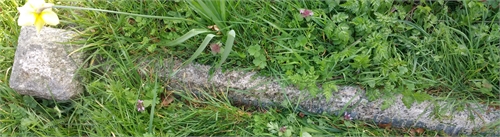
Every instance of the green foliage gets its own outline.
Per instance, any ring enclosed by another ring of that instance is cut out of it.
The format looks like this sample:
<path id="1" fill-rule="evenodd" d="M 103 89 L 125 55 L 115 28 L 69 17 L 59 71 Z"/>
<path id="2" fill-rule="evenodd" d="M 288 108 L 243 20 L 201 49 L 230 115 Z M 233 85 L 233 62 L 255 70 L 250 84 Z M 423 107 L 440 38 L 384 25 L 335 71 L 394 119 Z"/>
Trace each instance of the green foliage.
<path id="1" fill-rule="evenodd" d="M 20 26 L 15 23 L 17 20 L 17 6 L 21 4 L 16 1 L 2 1 L 0 4 L 2 14 L 0 16 L 0 52 L 3 54 L 0 54 L 0 84 L 6 84 L 9 78 L 8 74 L 14 59 L 15 49 L 17 42 L 19 33 Z"/>
<path id="2" fill-rule="evenodd" d="M 299 72 L 289 76 L 290 81 L 294 84 L 298 86 L 298 88 L 302 90 L 306 89 L 308 91 L 313 95 L 311 96 L 316 96 L 316 95 L 319 91 L 319 89 L 317 85 L 316 86 L 316 81 L 318 78 L 319 77 L 316 73 L 313 66 L 306 70 L 299 70 Z"/>
<path id="3" fill-rule="evenodd" d="M 201 0 L 189 0 L 187 1 L 186 1 L 196 13 L 200 14 L 203 19 L 210 22 L 210 23 L 214 24 L 223 29 L 224 29 L 228 26 L 226 22 L 228 20 L 229 14 L 226 8 L 227 8 L 226 5 L 233 5 L 231 4 L 232 2 L 231 1 L 219 0 L 211 0 L 207 1 Z"/>
<path id="4" fill-rule="evenodd" d="M 474 85 L 476 87 L 472 87 L 471 91 L 478 91 L 483 94 L 487 95 L 491 97 L 495 97 L 497 95 L 494 95 L 493 90 L 492 92 L 493 86 L 488 80 L 484 79 L 480 80 L 471 80 L 471 81 Z"/>
<path id="5" fill-rule="evenodd" d="M 357 56 L 353 58 L 354 62 L 349 64 L 352 66 L 352 67 L 357 69 L 366 68 L 370 65 L 370 59 L 369 55 L 357 55 Z"/>
<path id="6" fill-rule="evenodd" d="M 198 35 L 204 33 L 210 32 L 209 30 L 201 29 L 194 29 L 192 30 L 191 30 L 187 33 L 180 37 L 172 41 L 167 42 L 166 41 L 165 46 L 177 46 L 182 43 L 189 39 L 190 38 Z"/>
<path id="7" fill-rule="evenodd" d="M 234 42 L 236 36 L 234 35 L 236 35 L 234 30 L 230 30 L 227 34 L 228 35 L 227 39 L 225 43 L 225 48 L 223 49 L 225 49 L 221 56 L 221 60 L 220 61 L 215 68 L 220 68 L 221 66 L 226 60 L 230 53 L 231 53 Z"/>
<path id="8" fill-rule="evenodd" d="M 267 65 L 266 60 L 267 60 L 264 54 L 259 45 L 252 45 L 254 46 L 249 46 L 248 50 L 247 51 L 250 55 L 254 57 L 253 61 L 252 61 L 254 65 L 262 69 L 263 67 L 264 69 Z"/>
<path id="9" fill-rule="evenodd" d="M 15 23 L 19 3 L 15 1 L 1 2 L 0 30 L 0 102 L 7 102 L 0 106 L 0 131 L 3 136 L 42 136 L 46 135 L 69 136 L 189 136 L 211 135 L 278 136 L 298 136 L 302 135 L 327 136 L 413 136 L 406 132 L 389 131 L 373 128 L 377 126 L 357 121 L 344 121 L 336 117 L 312 115 L 300 117 L 294 112 L 279 112 L 272 110 L 265 113 L 255 111 L 250 115 L 243 115 L 249 110 L 232 106 L 222 97 L 202 101 L 183 93 L 188 91 L 173 91 L 183 97 L 163 109 L 160 105 L 162 91 L 169 89 L 159 80 L 139 75 L 147 72 L 137 69 L 137 58 L 147 58 L 157 62 L 175 58 L 205 64 L 211 64 L 217 68 L 245 70 L 258 69 L 259 74 L 285 79 L 287 83 L 309 91 L 314 95 L 323 94 L 328 100 L 338 89 L 337 85 L 358 85 L 364 88 L 369 100 L 383 99 L 381 109 L 386 109 L 395 102 L 394 94 L 402 94 L 405 107 L 424 101 L 445 98 L 456 98 L 486 102 L 498 99 L 500 67 L 499 45 L 500 33 L 498 0 L 478 1 L 469 0 L 457 1 L 438 0 L 434 1 L 355 0 L 349 1 L 334 0 L 316 1 L 275 1 L 178 0 L 174 1 L 83 1 L 79 2 L 55 1 L 61 4 L 74 5 L 142 14 L 169 17 L 164 19 L 140 17 L 90 11 L 55 9 L 63 22 L 57 27 L 79 31 L 83 40 L 74 43 L 87 45 L 80 50 L 90 53 L 89 64 L 98 61 L 114 67 L 112 71 L 98 69 L 100 65 L 82 69 L 82 76 L 85 82 L 87 96 L 69 103 L 58 103 L 19 95 L 7 85 L 20 27 Z M 225 44 L 221 54 L 211 54 L 205 47 L 213 41 Z M 147 110 L 140 113 L 134 108 L 138 99 L 143 99 Z M 314 16 L 303 18 L 299 12 L 300 8 L 314 11 Z M 441 118 L 446 117 L 443 107 L 436 107 L 433 113 Z M 213 25 L 219 26 L 219 31 L 200 29 Z M 427 135 L 437 136 L 433 131 Z M 465 108 L 457 104 L 457 109 Z M 430 94 L 440 97 L 434 99 Z"/>
<path id="10" fill-rule="evenodd" d="M 322 85 L 323 91 L 323 93 L 325 97 L 327 100 L 331 99 L 331 98 L 333 94 L 333 92 L 337 92 L 338 90 L 338 88 L 335 82 L 331 81 L 329 82 L 327 82 Z"/>
<path id="11" fill-rule="evenodd" d="M 402 100 L 405 106 L 409 109 L 412 105 L 415 102 L 420 103 L 424 101 L 432 99 L 433 98 L 429 95 L 425 93 L 419 92 L 413 92 L 410 90 L 406 90 L 406 91 L 401 94 L 403 94 L 403 98 Z"/>

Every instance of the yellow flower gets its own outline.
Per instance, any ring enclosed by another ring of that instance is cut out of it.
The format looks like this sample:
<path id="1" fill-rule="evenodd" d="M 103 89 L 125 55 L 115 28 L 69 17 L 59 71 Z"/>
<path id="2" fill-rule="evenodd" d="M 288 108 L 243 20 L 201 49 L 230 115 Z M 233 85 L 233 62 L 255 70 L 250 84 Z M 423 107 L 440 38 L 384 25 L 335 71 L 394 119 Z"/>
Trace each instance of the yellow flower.
<path id="1" fill-rule="evenodd" d="M 46 4 L 44 0 L 28 0 L 26 4 L 22 7 L 18 7 L 18 11 L 20 12 L 20 16 L 18 20 L 18 25 L 21 26 L 30 26 L 34 25 L 36 28 L 38 34 L 42 28 L 45 24 L 54 25 L 60 24 L 59 23 L 59 19 L 56 13 L 52 11 L 51 7 L 54 5 L 51 3 L 47 3 Z"/>

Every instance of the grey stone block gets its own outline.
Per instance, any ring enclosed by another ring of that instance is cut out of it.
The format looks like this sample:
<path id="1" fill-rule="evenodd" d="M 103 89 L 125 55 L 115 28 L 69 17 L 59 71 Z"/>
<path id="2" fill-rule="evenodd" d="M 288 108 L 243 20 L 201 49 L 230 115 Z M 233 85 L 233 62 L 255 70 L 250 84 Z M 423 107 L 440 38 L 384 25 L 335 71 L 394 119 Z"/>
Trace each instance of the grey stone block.
<path id="1" fill-rule="evenodd" d="M 73 38 L 76 33 L 64 30 L 44 27 L 38 36 L 36 33 L 36 29 L 33 27 L 22 27 L 18 41 L 18 45 L 16 51 L 9 84 L 11 88 L 21 94 L 48 99 L 54 99 L 58 101 L 66 101 L 77 96 L 83 91 L 83 87 L 77 77 L 77 70 L 83 61 L 83 55 L 80 51 L 70 55 L 68 54 L 79 48 L 79 45 L 74 45 L 62 44 L 63 42 L 67 42 Z"/>

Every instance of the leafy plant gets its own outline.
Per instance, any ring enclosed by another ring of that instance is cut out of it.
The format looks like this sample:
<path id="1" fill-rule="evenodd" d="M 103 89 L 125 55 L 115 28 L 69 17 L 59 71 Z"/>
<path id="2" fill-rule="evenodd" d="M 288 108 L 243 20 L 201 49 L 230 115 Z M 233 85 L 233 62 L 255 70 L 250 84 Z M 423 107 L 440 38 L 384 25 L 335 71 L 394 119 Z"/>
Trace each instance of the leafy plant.
<path id="1" fill-rule="evenodd" d="M 253 64 L 259 68 L 265 68 L 267 64 L 266 61 L 267 60 L 259 45 L 252 45 L 254 46 L 250 46 L 247 51 L 248 51 L 249 54 L 254 57 Z"/>
<path id="2" fill-rule="evenodd" d="M 207 1 L 201 0 L 189 0 L 187 1 L 186 1 L 196 13 L 200 14 L 202 18 L 214 24 L 223 29 L 227 27 L 226 22 L 227 21 L 229 16 L 226 7 L 227 3 L 232 3 L 231 1 L 219 0 L 211 0 Z"/>

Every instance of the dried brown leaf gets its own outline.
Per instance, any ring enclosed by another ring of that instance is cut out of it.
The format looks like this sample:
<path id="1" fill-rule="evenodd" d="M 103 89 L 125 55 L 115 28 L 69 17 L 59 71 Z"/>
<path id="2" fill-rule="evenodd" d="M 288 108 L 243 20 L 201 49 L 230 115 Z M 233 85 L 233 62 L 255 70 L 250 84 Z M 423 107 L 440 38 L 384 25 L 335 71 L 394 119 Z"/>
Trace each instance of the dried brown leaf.
<path id="1" fill-rule="evenodd" d="M 159 38 L 154 36 L 150 36 L 150 39 L 155 43 L 161 42 L 160 41 L 160 39 Z"/>
<path id="2" fill-rule="evenodd" d="M 214 30 L 215 31 L 219 31 L 220 30 L 218 26 L 216 25 L 211 25 L 213 26 L 208 26 L 208 28 Z"/>
<path id="3" fill-rule="evenodd" d="M 128 22 L 130 25 L 134 25 L 136 22 L 133 18 L 130 18 L 129 17 Z"/>
<path id="4" fill-rule="evenodd" d="M 415 132 L 419 134 L 423 134 L 425 130 L 422 128 L 417 128 L 416 130 L 415 128 Z"/>
<path id="5" fill-rule="evenodd" d="M 168 93 L 162 96 L 161 100 L 162 100 L 160 105 L 162 106 L 160 107 L 166 107 L 171 103 L 173 102 L 174 98 L 171 92 L 169 93 Z"/>
<path id="6" fill-rule="evenodd" d="M 392 123 L 386 123 L 384 124 L 380 123 L 379 122 L 378 127 L 386 129 L 390 129 L 392 125 Z"/>
<path id="7" fill-rule="evenodd" d="M 298 113 L 299 117 L 303 118 L 304 116 L 305 118 L 305 114 L 301 112 Z"/>
<path id="8" fill-rule="evenodd" d="M 411 137 L 415 136 L 415 132 L 416 133 L 415 129 L 411 129 L 410 132 L 409 132 Z"/>
<path id="9" fill-rule="evenodd" d="M 240 110 L 238 110 L 238 115 L 241 116 L 249 116 L 249 117 L 253 114 L 251 112 L 247 112 Z"/>

